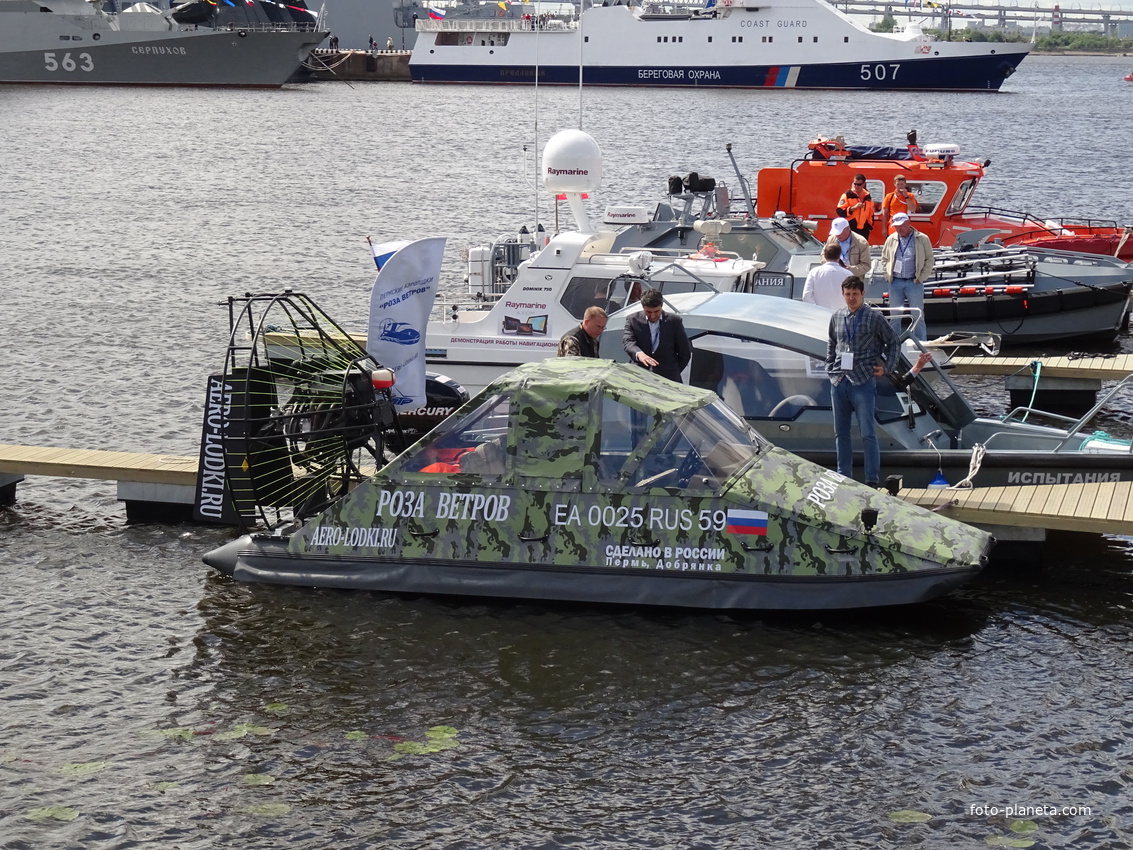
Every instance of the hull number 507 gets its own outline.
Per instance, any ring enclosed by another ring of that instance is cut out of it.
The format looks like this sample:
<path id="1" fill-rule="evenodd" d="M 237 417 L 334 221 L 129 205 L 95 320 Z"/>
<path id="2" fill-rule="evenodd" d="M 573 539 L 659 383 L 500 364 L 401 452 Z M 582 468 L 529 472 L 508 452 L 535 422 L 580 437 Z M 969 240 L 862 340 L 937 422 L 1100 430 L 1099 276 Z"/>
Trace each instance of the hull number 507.
<path id="1" fill-rule="evenodd" d="M 50 72 L 61 70 L 71 72 L 77 69 L 88 73 L 94 69 L 94 64 L 91 55 L 85 52 L 78 54 L 77 61 L 70 52 L 64 53 L 61 59 L 57 58 L 57 53 L 47 51 L 44 55 L 45 69 Z"/>
<path id="2" fill-rule="evenodd" d="M 900 67 L 900 63 L 892 63 L 890 64 L 863 64 L 860 69 L 861 79 L 866 82 L 875 81 L 896 80 Z"/>

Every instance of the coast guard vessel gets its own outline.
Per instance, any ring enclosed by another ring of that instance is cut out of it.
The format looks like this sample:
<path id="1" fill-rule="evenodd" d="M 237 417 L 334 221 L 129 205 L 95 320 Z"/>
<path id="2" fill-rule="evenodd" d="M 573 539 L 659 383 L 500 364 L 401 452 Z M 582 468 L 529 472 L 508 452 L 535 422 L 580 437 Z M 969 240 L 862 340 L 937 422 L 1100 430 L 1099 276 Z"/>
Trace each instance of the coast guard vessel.
<path id="1" fill-rule="evenodd" d="M 501 8 L 497 18 L 455 14 L 435 18 L 419 14 L 415 22 L 417 38 L 409 64 L 414 82 L 579 84 L 579 64 L 583 65 L 582 82 L 587 85 L 906 90 L 997 91 L 1031 49 L 1031 44 L 938 41 L 911 25 L 902 34 L 876 34 L 822 0 L 709 0 L 708 6 L 631 7 L 619 4 L 594 6 L 571 16 L 532 14 L 515 17 Z"/>
<path id="2" fill-rule="evenodd" d="M 238 23 L 233 19 L 178 22 L 177 15 L 140 2 L 119 13 L 110 13 L 88 0 L 0 0 L 0 83 L 98 85 L 224 86 L 277 88 L 287 81 L 314 47 L 326 36 L 319 17 L 309 12 L 309 22 L 298 22 L 291 16 L 261 22 L 249 13 L 247 23 Z"/>

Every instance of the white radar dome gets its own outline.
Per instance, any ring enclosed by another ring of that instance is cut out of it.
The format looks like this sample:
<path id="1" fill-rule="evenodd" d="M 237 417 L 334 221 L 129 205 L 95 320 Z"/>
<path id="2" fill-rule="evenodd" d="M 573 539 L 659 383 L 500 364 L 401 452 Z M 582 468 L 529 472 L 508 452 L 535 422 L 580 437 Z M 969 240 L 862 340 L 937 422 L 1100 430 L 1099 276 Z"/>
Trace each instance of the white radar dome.
<path id="1" fill-rule="evenodd" d="M 544 149 L 542 165 L 543 185 L 547 191 L 557 193 L 586 193 L 595 191 L 601 183 L 602 171 L 601 151 L 596 141 L 588 134 L 580 130 L 569 129 L 561 131 L 552 136 Z"/>

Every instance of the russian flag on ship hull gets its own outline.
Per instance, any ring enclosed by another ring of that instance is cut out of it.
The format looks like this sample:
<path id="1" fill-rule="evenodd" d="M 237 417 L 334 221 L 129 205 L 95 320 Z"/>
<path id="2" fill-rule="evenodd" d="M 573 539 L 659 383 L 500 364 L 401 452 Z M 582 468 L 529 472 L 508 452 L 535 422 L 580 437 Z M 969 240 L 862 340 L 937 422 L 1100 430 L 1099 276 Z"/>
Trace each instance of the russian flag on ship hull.
<path id="1" fill-rule="evenodd" d="M 768 514 L 764 511 L 760 511 L 736 509 L 728 509 L 725 532 L 733 534 L 747 534 L 761 536 L 767 536 Z"/>

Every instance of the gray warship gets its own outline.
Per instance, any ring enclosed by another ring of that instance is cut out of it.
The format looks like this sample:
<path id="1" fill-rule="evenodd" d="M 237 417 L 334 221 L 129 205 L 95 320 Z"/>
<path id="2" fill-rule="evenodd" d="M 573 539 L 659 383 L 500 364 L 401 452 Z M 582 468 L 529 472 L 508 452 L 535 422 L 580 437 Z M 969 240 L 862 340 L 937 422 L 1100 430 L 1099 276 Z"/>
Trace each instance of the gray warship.
<path id="1" fill-rule="evenodd" d="M 22 84 L 208 86 L 276 88 L 287 82 L 315 46 L 326 36 L 320 17 L 304 8 L 301 20 L 293 16 L 274 20 L 248 15 L 244 19 L 222 18 L 187 20 L 175 10 L 164 11 L 146 3 L 137 3 L 122 12 L 105 11 L 98 3 L 85 0 L 0 0 L 0 82 Z"/>

